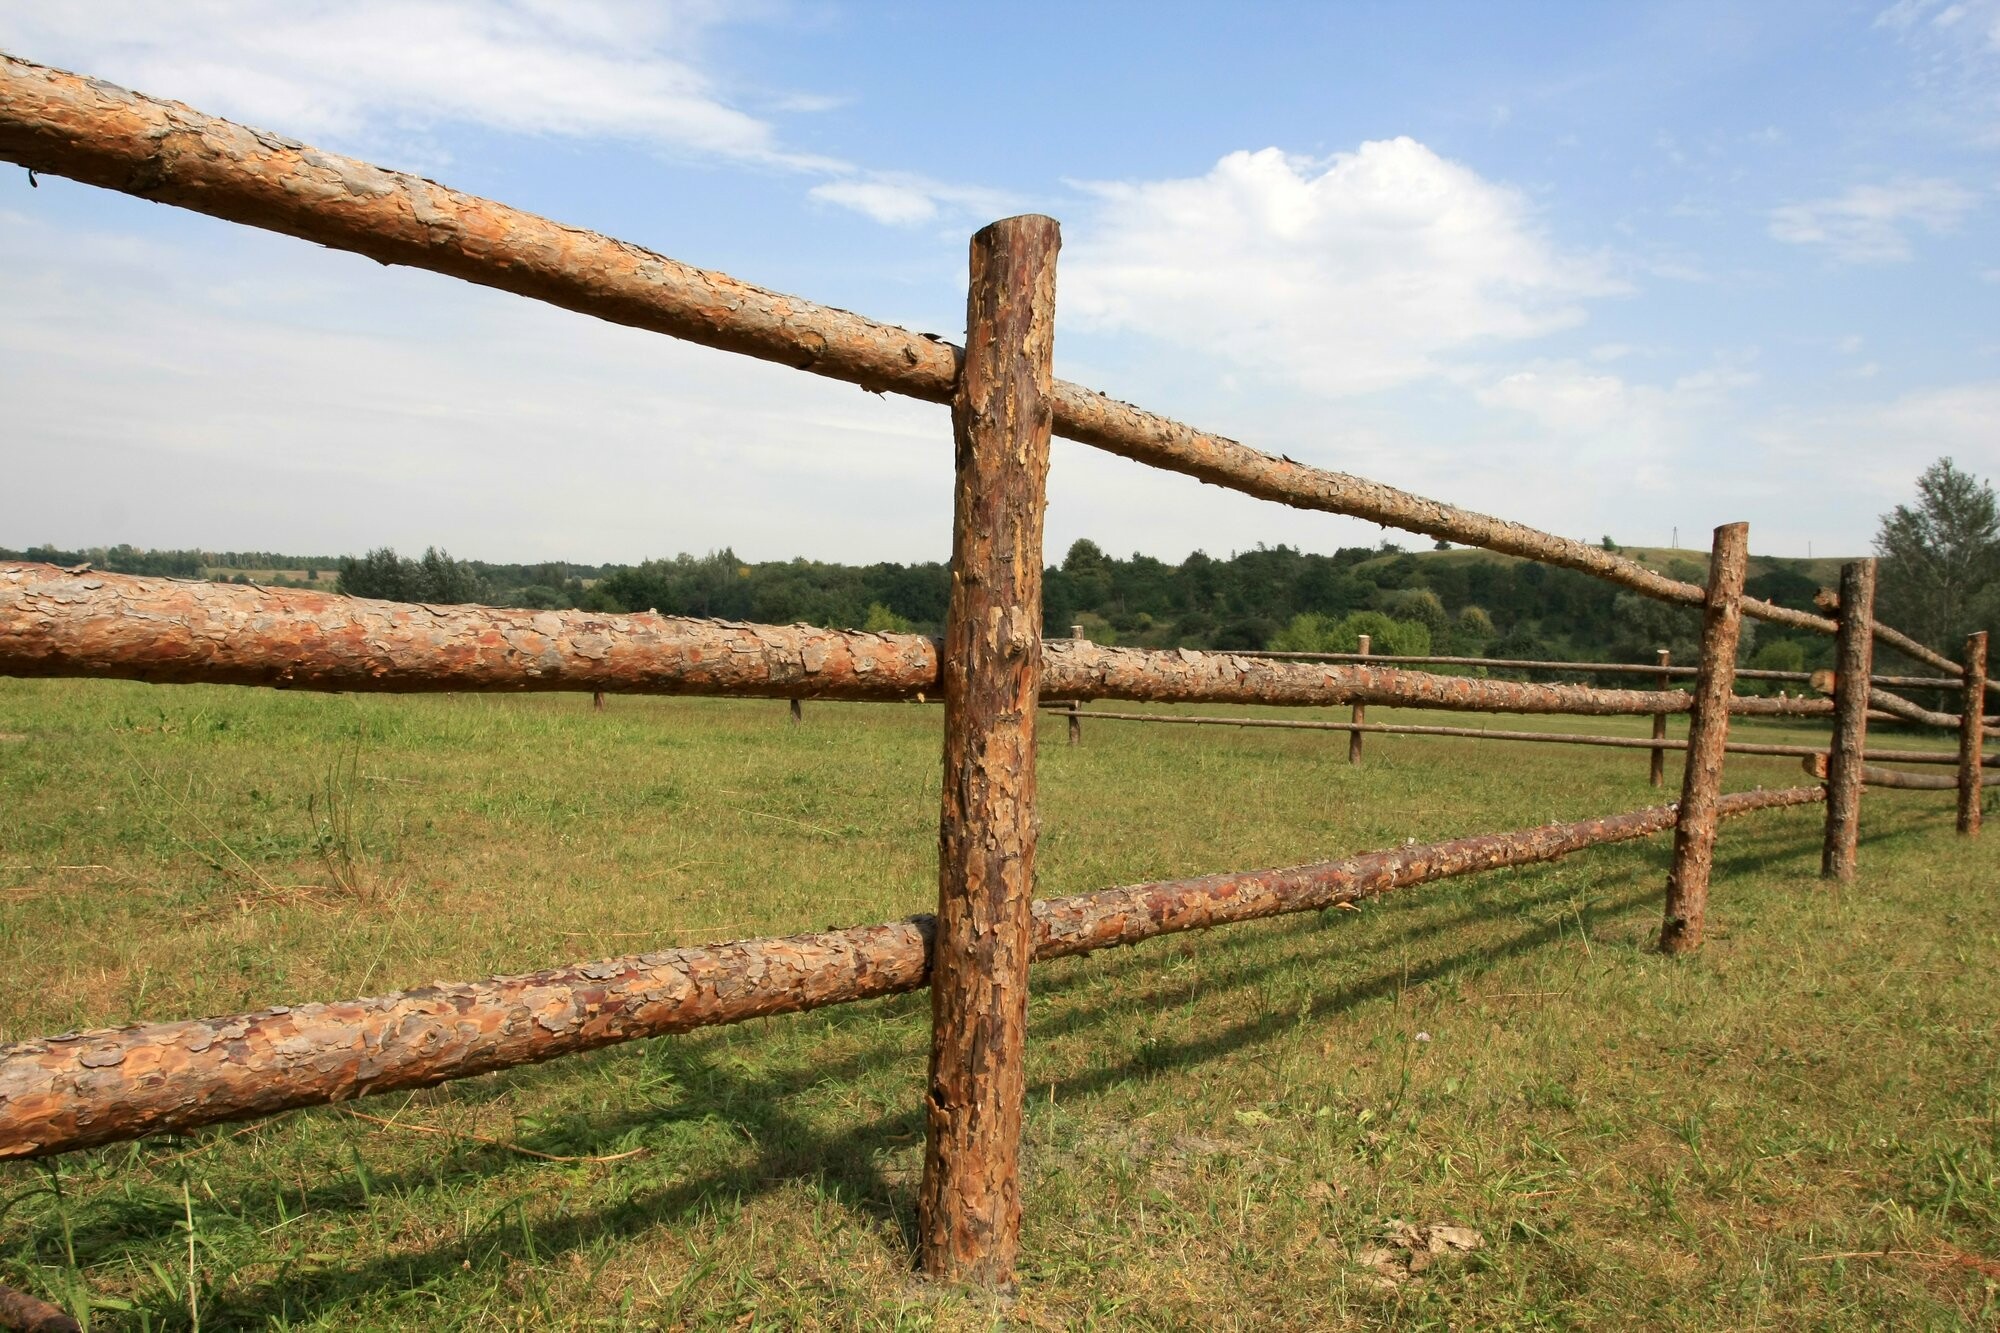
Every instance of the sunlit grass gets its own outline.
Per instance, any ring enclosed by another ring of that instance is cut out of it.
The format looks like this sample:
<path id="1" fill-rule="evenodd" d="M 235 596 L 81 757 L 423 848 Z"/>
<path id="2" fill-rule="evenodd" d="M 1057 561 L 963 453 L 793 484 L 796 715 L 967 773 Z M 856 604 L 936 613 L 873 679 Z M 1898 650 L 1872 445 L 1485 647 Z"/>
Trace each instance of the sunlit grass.
<path id="1" fill-rule="evenodd" d="M 1666 839 L 1412 891 L 1355 911 L 1244 926 L 1038 968 L 1032 1009 L 1022 1292 L 1010 1306 L 932 1289 L 908 1276 L 928 1006 L 921 995 L 641 1044 L 426 1092 L 280 1118 L 0 1170 L 0 1278 L 93 1314 L 96 1327 L 187 1327 L 252 1327 L 1151 1327 L 1988 1326 L 2000 1269 L 2000 1083 L 1994 1061 L 1995 846 L 1954 837 L 1947 794 L 1870 793 L 1858 885 L 1836 894 L 1818 882 L 1819 811 L 1774 812 L 1724 826 L 1710 949 L 1673 965 L 1654 954 Z M 546 697 L 366 698 L 74 682 L 0 683 L 0 1016 L 8 1037 L 372 992 L 656 947 L 891 918 L 932 906 L 939 721 L 935 707 L 810 705 L 794 729 L 782 703 Z M 1044 730 L 1042 893 L 1304 859 L 1653 804 L 1644 752 L 1369 736 L 1365 766 L 1349 768 L 1344 735 L 1089 723 L 1081 749 Z M 1475 1227 L 1486 1247 L 1391 1289 L 1354 1261 L 1397 1219 Z M 1732 761 L 1732 788 L 1802 781 L 1793 760 Z M 1492 719 L 1493 724 L 1642 734 L 1643 720 Z M 1374 720 L 1455 720 L 1372 709 Z"/>

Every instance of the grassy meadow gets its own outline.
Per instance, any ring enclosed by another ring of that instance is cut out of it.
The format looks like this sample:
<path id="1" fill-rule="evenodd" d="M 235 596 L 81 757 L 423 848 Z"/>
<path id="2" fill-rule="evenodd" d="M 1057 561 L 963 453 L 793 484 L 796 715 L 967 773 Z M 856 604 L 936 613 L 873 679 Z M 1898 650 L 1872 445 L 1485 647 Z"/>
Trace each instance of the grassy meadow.
<path id="1" fill-rule="evenodd" d="M 660 1040 L 430 1090 L 0 1169 L 0 1281 L 63 1303 L 93 1328 L 485 1329 L 1992 1328 L 2000 1314 L 1999 836 L 1955 838 L 1948 794 L 1870 792 L 1856 885 L 1836 892 L 1818 882 L 1819 808 L 1767 813 L 1724 825 L 1708 949 L 1676 963 L 1654 953 L 1667 838 L 1414 890 L 1352 910 L 1235 927 L 1037 968 L 1031 1005 L 1023 1266 L 1018 1295 L 1006 1301 L 930 1286 L 910 1275 L 929 1004 L 922 994 Z M 658 947 L 888 919 L 932 905 L 939 717 L 935 707 L 810 704 L 794 729 L 783 703 L 567 696 L 367 698 L 95 682 L 0 682 L 0 1036 L 366 994 Z M 1644 752 L 1369 736 L 1365 766 L 1350 768 L 1343 734 L 1092 723 L 1073 750 L 1058 719 L 1043 730 L 1041 894 L 1056 895 L 1149 878 L 1272 865 L 1654 804 Z M 1477 1232 L 1479 1247 L 1415 1264 L 1395 1239 L 1440 1223 Z M 1795 761 L 1732 759 L 1731 788 L 1803 781 Z M 1644 720 L 1491 719 L 1491 724 L 1643 734 Z M 1806 733 L 1766 724 L 1739 735 L 1791 739 Z M 1452 721 L 1376 708 L 1372 720 Z"/>

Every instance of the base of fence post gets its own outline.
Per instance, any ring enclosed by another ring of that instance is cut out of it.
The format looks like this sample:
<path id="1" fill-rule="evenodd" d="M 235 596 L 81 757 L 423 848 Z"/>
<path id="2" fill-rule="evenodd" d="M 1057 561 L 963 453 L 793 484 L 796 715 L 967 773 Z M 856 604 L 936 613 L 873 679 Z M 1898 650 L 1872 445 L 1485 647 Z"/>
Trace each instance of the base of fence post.
<path id="1" fill-rule="evenodd" d="M 1073 701 L 1068 712 L 1068 723 L 1067 742 L 1070 747 L 1080 746 L 1082 736 L 1081 723 L 1081 712 L 1083 705 L 1082 701 Z"/>
<path id="2" fill-rule="evenodd" d="M 794 698 L 789 701 L 789 721 L 791 725 L 797 725 L 802 722 L 803 712 L 801 699 Z"/>
<path id="3" fill-rule="evenodd" d="M 1676 954 L 1693 951 L 1702 944 L 1717 825 L 1717 814 L 1741 621 L 1742 590 L 1747 570 L 1747 524 L 1737 523 L 1716 528 L 1704 605 L 1701 651 L 1691 709 L 1689 735 L 1660 944 L 1663 953 Z"/>
<path id="4" fill-rule="evenodd" d="M 1350 765 L 1358 765 L 1362 762 L 1363 752 L 1363 734 L 1360 730 L 1351 731 L 1348 753 L 1348 761 Z M 1363 656 L 1371 655 L 1372 636 L 1360 633 L 1357 637 L 1357 654 Z M 1365 705 L 1357 703 L 1351 709 L 1351 721 L 1356 724 L 1365 723 L 1366 709 Z"/>
<path id="5" fill-rule="evenodd" d="M 1873 615 L 1877 565 L 1873 559 L 1847 563 L 1841 568 L 1834 687 L 1835 708 L 1833 732 L 1828 762 L 1827 807 L 1822 859 L 1822 878 L 1846 883 L 1855 876 L 1859 817 L 1863 788 L 1862 776 L 1874 638 Z"/>
<path id="6" fill-rule="evenodd" d="M 932 1043 L 925 1109 L 928 1136 L 918 1215 L 918 1263 L 930 1276 L 989 1286 L 1012 1284 L 1020 1230 L 1019 1142 L 1025 1095 L 1024 1051 L 1036 833 L 1035 735 L 1041 671 L 1042 545 L 1052 411 L 1050 392 L 1057 223 L 1032 215 L 995 223 L 973 237 L 965 356 L 952 407 L 957 460 L 950 599 L 940 657 L 945 719 L 938 908 L 932 968 Z"/>
<path id="7" fill-rule="evenodd" d="M 592 707 L 594 711 L 601 711 L 604 707 L 604 701 L 605 697 L 603 691 L 594 691 L 592 697 Z"/>
<path id="8" fill-rule="evenodd" d="M 1981 830 L 1983 790 L 1981 781 L 1984 734 L 1985 695 L 1988 670 L 1988 633 L 1981 631 L 1971 634 L 1965 641 L 1963 659 L 1965 677 L 1961 708 L 1957 832 L 1963 835 L 1977 836 Z"/>

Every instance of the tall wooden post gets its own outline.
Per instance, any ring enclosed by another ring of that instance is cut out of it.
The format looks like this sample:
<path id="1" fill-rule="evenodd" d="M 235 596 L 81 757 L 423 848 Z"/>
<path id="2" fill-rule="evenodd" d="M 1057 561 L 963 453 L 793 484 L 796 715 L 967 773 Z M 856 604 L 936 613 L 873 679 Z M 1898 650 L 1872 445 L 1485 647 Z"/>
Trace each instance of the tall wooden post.
<path id="1" fill-rule="evenodd" d="M 1829 756 L 1822 878 L 1845 882 L 1854 878 L 1859 817 L 1863 786 L 1862 771 L 1874 640 L 1872 614 L 1876 577 L 1874 559 L 1846 563 L 1841 571 L 1837 617 L 1833 735 Z"/>
<path id="2" fill-rule="evenodd" d="M 1665 750 L 1664 746 L 1655 746 L 1650 753 L 1649 783 L 1652 787 L 1657 788 L 1663 786 Z M 1662 670 L 1657 682 L 1662 692 L 1672 687 L 1672 677 L 1665 669 L 1670 663 L 1670 649 L 1660 647 L 1657 651 L 1658 665 Z M 1667 733 L 1667 714 L 1655 712 L 1652 716 L 1652 740 L 1663 741 Z"/>
<path id="3" fill-rule="evenodd" d="M 1693 951 L 1702 943 L 1717 824 L 1717 814 L 1741 621 L 1742 590 L 1747 570 L 1747 523 L 1734 523 L 1715 528 L 1710 569 L 1705 595 L 1701 646 L 1691 710 L 1688 744 L 1660 944 L 1670 955 Z"/>
<path id="4" fill-rule="evenodd" d="M 1352 765 L 1358 765 L 1362 762 L 1363 748 L 1363 733 L 1358 730 L 1350 732 L 1348 762 Z M 1358 637 L 1357 652 L 1364 657 L 1371 654 L 1371 635 L 1361 633 Z M 1366 709 L 1364 704 L 1357 703 L 1352 706 L 1351 719 L 1353 723 L 1360 724 L 1365 722 Z"/>
<path id="5" fill-rule="evenodd" d="M 1085 700 L 1073 700 L 1070 705 L 1067 728 L 1067 744 L 1072 747 L 1079 746 L 1082 738 L 1081 713 Z M 1082 624 L 1071 625 L 1071 639 L 1078 643 L 1087 641 Z"/>
<path id="6" fill-rule="evenodd" d="M 1988 660 L 1988 634 L 1983 631 L 1970 635 L 1965 642 L 1963 655 L 1964 681 L 1961 710 L 1957 829 L 1960 834 L 1976 836 L 1981 828 L 1983 726 Z"/>
<path id="7" fill-rule="evenodd" d="M 952 406 L 957 466 L 950 599 L 941 654 L 945 728 L 938 909 L 932 975 L 933 1031 L 926 1111 L 928 1141 L 917 1223 L 920 1267 L 931 1276 L 991 1285 L 1011 1284 L 1020 1229 L 1019 1139 L 1024 1097 L 1024 1052 L 1035 842 L 1035 731 L 1041 659 L 1043 521 L 1052 414 L 1050 395 L 1058 225 L 1047 217 L 1025 216 L 994 223 L 973 237 L 965 355 Z"/>

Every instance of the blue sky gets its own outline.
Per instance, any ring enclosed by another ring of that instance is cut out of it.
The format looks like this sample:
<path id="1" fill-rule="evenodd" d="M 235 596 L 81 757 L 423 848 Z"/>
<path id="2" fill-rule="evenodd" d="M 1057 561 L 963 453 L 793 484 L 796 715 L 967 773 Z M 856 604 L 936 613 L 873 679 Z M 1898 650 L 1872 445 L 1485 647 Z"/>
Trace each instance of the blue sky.
<path id="1" fill-rule="evenodd" d="M 1589 540 L 1699 546 L 1716 523 L 1748 519 L 1758 551 L 1854 553 L 1937 455 L 1991 478 L 2000 465 L 2000 3 L 1013 5 L 992 29 L 951 6 L 355 0 L 351 3 L 0 4 L 0 50 L 101 77 L 618 236 L 750 281 L 958 337 L 967 235 L 992 217 L 1033 209 L 1062 219 L 1057 373 L 1259 446 Z M 936 559 L 948 550 L 950 449 L 946 414 L 366 261 L 10 168 L 0 171 L 0 545 L 110 543 L 331 552 L 436 543 L 484 559 L 627 560 L 730 545 L 747 558 Z M 1080 536 L 1169 558 L 1283 541 L 1319 550 L 1381 539 L 1373 525 L 1283 510 L 1058 442 L 1051 482 L 1050 554 Z"/>

